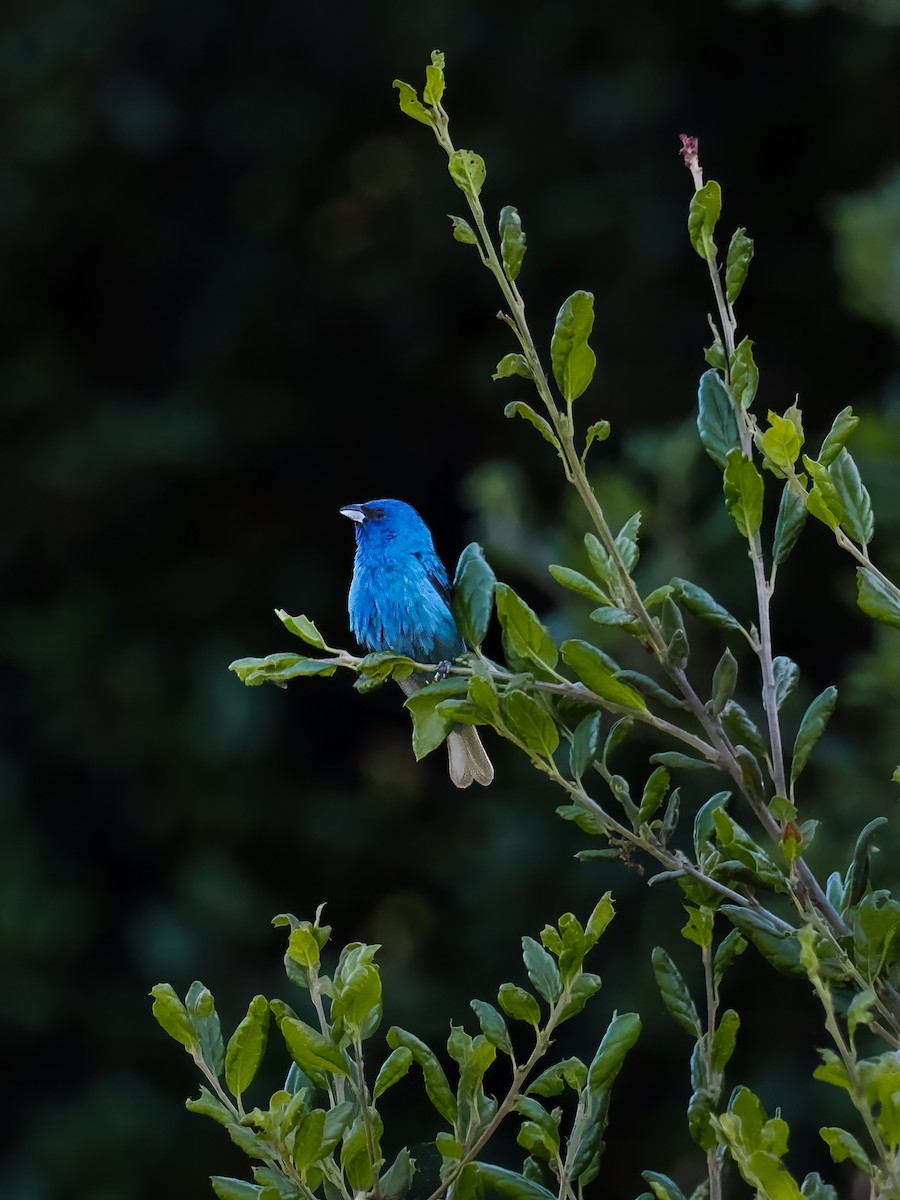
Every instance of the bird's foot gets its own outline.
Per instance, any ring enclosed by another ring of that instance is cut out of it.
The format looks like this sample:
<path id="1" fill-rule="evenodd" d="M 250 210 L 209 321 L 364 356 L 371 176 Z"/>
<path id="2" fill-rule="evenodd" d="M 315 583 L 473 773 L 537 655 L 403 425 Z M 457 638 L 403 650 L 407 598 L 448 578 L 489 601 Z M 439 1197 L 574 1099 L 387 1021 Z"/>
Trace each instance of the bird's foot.
<path id="1" fill-rule="evenodd" d="M 439 682 L 446 678 L 449 674 L 452 668 L 452 662 L 448 660 L 443 660 L 438 665 L 434 673 L 433 682 Z"/>

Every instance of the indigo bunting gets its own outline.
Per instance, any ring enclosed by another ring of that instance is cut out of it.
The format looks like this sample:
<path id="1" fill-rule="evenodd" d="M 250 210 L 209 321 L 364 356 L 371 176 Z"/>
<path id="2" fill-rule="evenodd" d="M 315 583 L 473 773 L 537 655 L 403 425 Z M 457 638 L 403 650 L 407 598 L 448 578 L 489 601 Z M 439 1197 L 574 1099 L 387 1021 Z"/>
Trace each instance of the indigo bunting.
<path id="1" fill-rule="evenodd" d="M 417 512 L 409 505 L 393 498 L 346 506 L 339 512 L 355 522 L 356 550 L 349 599 L 350 628 L 359 643 L 370 651 L 391 651 L 424 662 L 442 662 L 458 658 L 466 649 L 452 612 L 450 587 L 446 570 L 435 552 L 431 533 Z M 486 786 L 493 780 L 493 768 L 474 726 L 459 726 L 447 736 L 450 778 L 457 787 L 466 788 L 474 781 Z M 399 683 L 409 696 L 429 682 L 425 674 L 417 673 Z"/>

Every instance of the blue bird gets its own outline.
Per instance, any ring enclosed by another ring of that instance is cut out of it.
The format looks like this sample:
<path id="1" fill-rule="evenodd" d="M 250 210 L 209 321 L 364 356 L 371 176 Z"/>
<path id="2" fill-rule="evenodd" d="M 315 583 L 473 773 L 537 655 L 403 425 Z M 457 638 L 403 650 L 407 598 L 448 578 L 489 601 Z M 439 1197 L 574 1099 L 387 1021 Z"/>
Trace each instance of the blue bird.
<path id="1" fill-rule="evenodd" d="M 349 599 L 350 628 L 360 644 L 370 651 L 393 651 L 421 662 L 438 663 L 458 658 L 466 648 L 452 612 L 450 587 L 446 570 L 435 552 L 431 532 L 411 505 L 393 498 L 345 506 L 339 512 L 355 522 L 356 550 Z M 450 778 L 457 787 L 467 787 L 474 781 L 486 786 L 493 780 L 493 768 L 474 726 L 459 726 L 447 736 Z M 408 696 L 429 682 L 421 672 L 399 683 Z"/>

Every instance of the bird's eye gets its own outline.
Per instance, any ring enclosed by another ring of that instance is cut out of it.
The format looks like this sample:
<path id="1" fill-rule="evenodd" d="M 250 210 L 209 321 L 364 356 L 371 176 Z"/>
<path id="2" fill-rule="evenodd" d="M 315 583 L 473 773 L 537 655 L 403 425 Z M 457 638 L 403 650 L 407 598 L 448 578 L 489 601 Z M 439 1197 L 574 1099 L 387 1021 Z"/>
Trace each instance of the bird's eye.
<path id="1" fill-rule="evenodd" d="M 385 509 L 378 507 L 366 508 L 366 514 L 369 519 L 373 519 L 375 520 L 383 518 L 385 514 Z"/>

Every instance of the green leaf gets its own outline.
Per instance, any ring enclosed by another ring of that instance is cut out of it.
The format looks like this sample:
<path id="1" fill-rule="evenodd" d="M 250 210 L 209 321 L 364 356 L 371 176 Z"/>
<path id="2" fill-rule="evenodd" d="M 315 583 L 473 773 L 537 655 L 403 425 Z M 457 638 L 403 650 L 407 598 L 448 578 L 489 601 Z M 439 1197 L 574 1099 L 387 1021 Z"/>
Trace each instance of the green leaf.
<path id="1" fill-rule="evenodd" d="M 900 1064 L 895 1051 L 887 1051 L 873 1058 L 861 1060 L 857 1067 L 864 1096 L 871 1110 L 875 1111 L 878 1131 L 894 1155 L 900 1142 Z"/>
<path id="2" fill-rule="evenodd" d="M 623 717 L 613 725 L 606 739 L 601 760 L 605 767 L 613 752 L 627 737 L 633 726 L 633 719 L 629 717 Z"/>
<path id="3" fill-rule="evenodd" d="M 413 734 L 412 743 L 415 756 L 418 761 L 442 744 L 455 722 L 453 717 L 438 710 L 437 706 L 443 701 L 454 697 L 461 698 L 467 693 L 467 681 L 461 677 L 452 677 L 432 684 L 408 697 L 404 706 L 410 711 L 413 722 Z"/>
<path id="4" fill-rule="evenodd" d="M 189 989 L 185 999 L 186 1008 L 197 1035 L 197 1040 L 202 1060 L 217 1079 L 221 1075 L 224 1065 L 225 1051 L 220 1022 L 212 993 L 199 981 L 195 981 Z"/>
<path id="5" fill-rule="evenodd" d="M 587 456 L 592 444 L 596 441 L 601 443 L 606 440 L 610 436 L 611 428 L 609 420 L 602 419 L 591 424 L 586 431 L 585 444 L 580 459 L 583 467 L 585 464 Z"/>
<path id="6" fill-rule="evenodd" d="M 468 150 L 461 149 L 453 152 L 449 159 L 448 167 L 451 177 L 456 185 L 471 199 L 477 198 L 481 191 L 486 177 L 486 171 L 484 160 L 475 152 Z"/>
<path id="7" fill-rule="evenodd" d="M 887 817 L 878 817 L 869 822 L 861 831 L 856 842 L 844 889 L 842 909 L 855 907 L 862 898 L 868 884 L 870 864 L 870 855 L 875 835 L 880 827 L 887 824 Z"/>
<path id="8" fill-rule="evenodd" d="M 440 104 L 445 88 L 444 67 L 444 54 L 438 51 L 433 51 L 431 65 L 426 66 L 426 82 L 423 92 L 423 99 L 434 108 Z"/>
<path id="9" fill-rule="evenodd" d="M 712 685 L 713 714 L 718 717 L 734 694 L 738 673 L 738 663 L 727 647 L 714 671 Z"/>
<path id="10" fill-rule="evenodd" d="M 759 380 L 759 373 L 753 357 L 753 343 L 746 336 L 736 348 L 731 360 L 730 381 L 736 405 L 745 411 L 749 409 L 755 397 Z"/>
<path id="11" fill-rule="evenodd" d="M 506 983 L 500 986 L 498 997 L 498 1003 L 505 1013 L 512 1019 L 525 1021 L 537 1029 L 540 1024 L 540 1009 L 536 999 L 522 988 L 510 983 Z"/>
<path id="12" fill-rule="evenodd" d="M 832 426 L 822 445 L 817 460 L 824 466 L 830 466 L 845 445 L 848 439 L 860 422 L 860 418 L 854 415 L 852 408 L 848 406 L 839 412 L 834 419 Z"/>
<path id="13" fill-rule="evenodd" d="M 189 1099 L 185 1102 L 185 1106 L 188 1111 L 209 1117 L 227 1128 L 232 1122 L 232 1115 L 229 1109 L 205 1087 L 201 1085 L 199 1098 Z"/>
<path id="14" fill-rule="evenodd" d="M 615 539 L 615 545 L 627 574 L 631 574 L 637 564 L 640 554 L 638 544 L 638 537 L 642 513 L 638 511 L 632 515 L 619 532 Z"/>
<path id="15" fill-rule="evenodd" d="M 813 748 L 823 733 L 836 704 L 838 690 L 832 686 L 823 691 L 809 706 L 803 718 L 794 743 L 790 780 L 792 786 L 804 768 Z"/>
<path id="16" fill-rule="evenodd" d="M 734 1052 L 740 1021 L 738 1013 L 728 1008 L 722 1015 L 712 1040 L 711 1055 L 711 1064 L 714 1071 L 720 1074 L 724 1071 Z"/>
<path id="17" fill-rule="evenodd" d="M 770 410 L 768 416 L 770 427 L 761 437 L 761 450 L 768 462 L 784 474 L 788 474 L 799 457 L 802 445 L 801 437 L 793 421 Z"/>
<path id="18" fill-rule="evenodd" d="M 547 630 L 539 621 L 532 609 L 506 584 L 497 584 L 495 589 L 497 612 L 501 626 L 504 652 L 508 663 L 515 671 L 535 671 L 539 678 L 552 677 L 552 671 L 558 660 L 558 650 Z"/>
<path id="19" fill-rule="evenodd" d="M 449 1124 L 454 1125 L 457 1117 L 457 1104 L 444 1072 L 437 1058 L 427 1045 L 414 1035 L 399 1027 L 393 1026 L 388 1032 L 386 1041 L 393 1050 L 403 1046 L 410 1050 L 417 1065 L 422 1069 L 427 1095 L 433 1106 Z"/>
<path id="20" fill-rule="evenodd" d="M 343 952 L 354 950 L 351 963 L 339 967 L 334 980 L 334 995 L 331 1014 L 335 1028 L 357 1030 L 363 1038 L 370 1036 L 380 1024 L 382 1013 L 382 987 L 378 966 L 369 960 L 369 955 L 374 953 L 377 947 L 359 946 L 354 945 Z"/>
<path id="21" fill-rule="evenodd" d="M 689 1033 L 698 1038 L 702 1035 L 702 1030 L 696 1008 L 681 974 L 674 962 L 662 947 L 656 946 L 651 957 L 655 978 L 665 1006 L 676 1021 Z"/>
<path id="22" fill-rule="evenodd" d="M 455 1200 L 485 1200 L 489 1197 L 493 1200 L 556 1200 L 556 1193 L 549 1191 L 539 1183 L 510 1170 L 482 1162 L 470 1162 L 463 1169 L 454 1186 Z"/>
<path id="23" fill-rule="evenodd" d="M 189 1053 L 193 1053 L 197 1044 L 197 1037 L 186 1008 L 169 983 L 154 985 L 149 994 L 153 997 L 152 1014 L 167 1034 L 187 1049 Z"/>
<path id="24" fill-rule="evenodd" d="M 834 482 L 829 469 L 804 454 L 803 459 L 804 465 L 815 482 L 807 496 L 806 504 L 809 512 L 833 530 L 838 528 L 843 518 L 843 512 Z"/>
<path id="25" fill-rule="evenodd" d="M 501 702 L 502 716 L 505 723 L 513 734 L 532 752 L 544 758 L 552 757 L 559 745 L 559 733 L 552 719 L 542 705 L 529 694 L 520 690 L 506 692 Z"/>
<path id="26" fill-rule="evenodd" d="M 399 104 L 402 112 L 416 120 L 430 127 L 435 129 L 435 122 L 432 115 L 419 100 L 416 88 L 396 78 L 391 85 L 399 90 Z"/>
<path id="27" fill-rule="evenodd" d="M 523 958 L 530 981 L 540 996 L 551 1006 L 556 1003 L 562 992 L 562 983 L 557 965 L 552 956 L 540 944 L 530 937 L 522 937 Z"/>
<path id="28" fill-rule="evenodd" d="M 489 1003 L 482 1000 L 474 999 L 469 1003 L 478 1018 L 482 1032 L 487 1040 L 510 1056 L 512 1055 L 512 1046 L 506 1022 L 500 1012 Z"/>
<path id="29" fill-rule="evenodd" d="M 676 577 L 671 580 L 671 585 L 680 604 L 700 620 L 717 628 L 732 631 L 743 632 L 743 627 L 732 614 L 721 605 L 706 591 L 690 581 Z"/>
<path id="30" fill-rule="evenodd" d="M 738 823 L 733 820 L 722 807 L 712 812 L 718 841 L 727 858 L 742 864 L 764 885 L 778 891 L 786 891 L 783 874 L 772 860 Z"/>
<path id="31" fill-rule="evenodd" d="M 366 1125 L 360 1115 L 345 1135 L 341 1146 L 340 1161 L 341 1170 L 346 1177 L 351 1189 L 356 1193 L 365 1193 L 371 1188 L 374 1181 L 375 1168 L 370 1158 Z M 376 1110 L 369 1108 L 369 1113 L 377 1116 Z"/>
<path id="32" fill-rule="evenodd" d="M 306 1170 L 323 1156 L 322 1147 L 326 1116 L 325 1110 L 316 1109 L 302 1115 L 294 1133 L 293 1158 L 294 1164 L 300 1172 Z"/>
<path id="33" fill-rule="evenodd" d="M 721 791 L 709 798 L 698 810 L 694 820 L 693 835 L 693 841 L 695 852 L 698 862 L 703 863 L 710 853 L 710 844 L 716 833 L 715 814 L 718 809 L 724 808 L 731 796 L 730 791 Z"/>
<path id="34" fill-rule="evenodd" d="M 448 213 L 448 219 L 450 219 L 452 226 L 452 232 L 454 239 L 463 244 L 470 244 L 478 247 L 479 243 L 476 233 L 469 223 L 463 218 Z"/>
<path id="35" fill-rule="evenodd" d="M 570 590 L 601 604 L 609 604 L 609 597 L 589 578 L 577 571 L 560 565 L 551 564 L 548 569 L 552 577 L 562 586 Z"/>
<path id="36" fill-rule="evenodd" d="M 391 678 L 401 680 L 408 678 L 412 673 L 415 665 L 413 660 L 407 656 L 391 651 L 375 651 L 366 655 L 360 660 L 358 668 L 362 678 L 355 685 L 361 690 L 371 690 L 367 685 L 379 686 Z"/>
<path id="37" fill-rule="evenodd" d="M 794 691 L 798 683 L 800 674 L 798 666 L 789 658 L 785 656 L 777 656 L 773 661 L 773 670 L 775 683 L 776 701 L 776 709 L 780 710 L 784 703 Z"/>
<path id="38" fill-rule="evenodd" d="M 719 945 L 714 958 L 714 978 L 716 986 L 718 986 L 731 963 L 746 950 L 748 943 L 738 929 L 732 929 Z"/>
<path id="39" fill-rule="evenodd" d="M 579 1058 L 572 1057 L 555 1064 L 544 1071 L 534 1079 L 527 1089 L 528 1094 L 534 1094 L 549 1097 L 561 1094 L 567 1085 L 577 1093 L 581 1091 L 587 1081 L 587 1068 Z"/>
<path id="40" fill-rule="evenodd" d="M 611 704 L 635 711 L 648 711 L 643 697 L 635 690 L 615 677 L 601 653 L 587 641 L 572 639 L 563 643 L 560 649 L 563 660 L 583 683 L 597 696 Z"/>
<path id="41" fill-rule="evenodd" d="M 874 1175 L 874 1169 L 859 1141 L 850 1133 L 840 1127 L 822 1127 L 819 1131 L 820 1135 L 829 1147 L 832 1160 L 838 1164 L 848 1159 L 861 1171 L 868 1176 Z"/>
<path id="42" fill-rule="evenodd" d="M 263 1187 L 236 1178 L 216 1176 L 210 1176 L 210 1182 L 216 1196 L 221 1200 L 258 1200 Z"/>
<path id="43" fill-rule="evenodd" d="M 853 958 L 865 980 L 873 982 L 888 962 L 896 961 L 896 947 L 900 938 L 900 904 L 885 890 L 878 890 L 867 895 L 861 900 L 853 914 Z"/>
<path id="44" fill-rule="evenodd" d="M 240 1097 L 253 1080 L 258 1070 L 265 1052 L 268 1036 L 270 1017 L 268 1000 L 263 995 L 256 995 L 250 1003 L 247 1014 L 238 1025 L 228 1043 L 225 1054 L 225 1078 L 227 1086 L 235 1097 Z"/>
<path id="45" fill-rule="evenodd" d="M 640 621 L 630 612 L 619 607 L 606 605 L 593 611 L 590 615 L 590 620 L 607 627 L 619 628 L 640 636 L 644 633 L 644 628 Z"/>
<path id="46" fill-rule="evenodd" d="M 291 960 L 301 966 L 306 968 L 318 966 L 320 959 L 320 945 L 309 922 L 301 922 L 291 930 L 288 942 L 287 954 Z"/>
<path id="47" fill-rule="evenodd" d="M 329 1109 L 326 1114 L 322 1138 L 321 1150 L 323 1157 L 330 1155 L 351 1125 L 356 1112 L 357 1105 L 351 1101 L 344 1101 Z"/>
<path id="48" fill-rule="evenodd" d="M 616 676 L 620 681 L 632 685 L 644 695 L 669 708 L 685 710 L 687 705 L 684 700 L 663 688 L 654 680 L 640 672 L 629 670 L 618 670 Z"/>
<path id="49" fill-rule="evenodd" d="M 614 1016 L 589 1067 L 587 1087 L 595 1096 L 609 1089 L 617 1076 L 627 1054 L 637 1041 L 642 1028 L 640 1018 L 637 1013 L 625 1013 Z"/>
<path id="50" fill-rule="evenodd" d="M 727 305 L 733 306 L 743 288 L 754 252 L 754 241 L 746 236 L 746 229 L 742 227 L 736 230 L 731 239 L 726 258 L 725 288 Z"/>
<path id="51" fill-rule="evenodd" d="M 777 565 L 785 561 L 796 543 L 806 522 L 808 511 L 805 498 L 793 490 L 789 481 L 783 488 L 775 529 L 773 551 L 773 561 Z"/>
<path id="52" fill-rule="evenodd" d="M 452 608 L 455 619 L 466 644 L 476 651 L 480 648 L 486 634 L 493 608 L 494 590 L 496 579 L 493 571 L 485 559 L 481 546 L 473 542 L 464 548 L 457 563 L 453 584 Z"/>
<path id="53" fill-rule="evenodd" d="M 585 772 L 598 759 L 600 752 L 599 742 L 602 714 L 598 711 L 585 716 L 579 723 L 574 732 L 570 752 L 570 767 L 573 777 L 580 780 Z"/>
<path id="54" fill-rule="evenodd" d="M 758 1099 L 747 1088 L 739 1088 L 733 1095 L 727 1112 L 712 1120 L 721 1140 L 725 1143 L 738 1165 L 744 1179 L 766 1200 L 802 1200 L 801 1190 L 781 1159 L 787 1151 L 788 1125 L 777 1115 L 767 1121 Z"/>
<path id="55" fill-rule="evenodd" d="M 677 827 L 680 811 L 680 788 L 676 788 L 669 797 L 658 836 L 663 845 L 668 844 Z"/>
<path id="56" fill-rule="evenodd" d="M 707 314 L 707 319 L 713 335 L 713 344 L 704 350 L 704 358 L 710 366 L 724 372 L 727 366 L 727 361 L 720 331 L 711 314 Z"/>
<path id="57" fill-rule="evenodd" d="M 615 915 L 615 908 L 611 893 L 607 891 L 596 904 L 585 926 L 585 934 L 589 947 L 593 947 L 605 931 Z"/>
<path id="58" fill-rule="evenodd" d="M 278 1023 L 289 1053 L 294 1061 L 320 1087 L 333 1075 L 350 1076 L 350 1069 L 345 1055 L 332 1041 L 299 1019 L 291 1016 L 282 1016 Z"/>
<path id="59" fill-rule="evenodd" d="M 730 454 L 741 449 L 740 437 L 732 399 L 718 371 L 710 369 L 701 376 L 698 393 L 698 413 L 697 422 L 700 439 L 706 451 L 720 469 L 725 469 Z"/>
<path id="60" fill-rule="evenodd" d="M 557 316 L 551 342 L 551 361 L 554 377 L 564 398 L 570 403 L 582 395 L 592 380 L 596 366 L 596 357 L 588 342 L 594 321 L 593 294 L 585 291 L 577 291 L 565 300 Z"/>
<path id="61" fill-rule="evenodd" d="M 397 1155 L 392 1165 L 381 1177 L 379 1184 L 379 1189 L 382 1200 L 404 1200 L 410 1189 L 415 1172 L 416 1160 L 411 1157 L 405 1146 Z"/>
<path id="62" fill-rule="evenodd" d="M 689 655 L 689 646 L 683 619 L 680 609 L 673 599 L 669 597 L 663 602 L 660 617 L 660 627 L 667 644 L 667 656 L 670 663 L 678 669 L 682 669 L 686 666 Z"/>
<path id="63" fill-rule="evenodd" d="M 737 905 L 722 905 L 719 909 L 771 964 L 784 973 L 806 976 L 806 969 L 801 965 L 800 944 L 795 931 L 782 929 L 752 910 Z"/>
<path id="64" fill-rule="evenodd" d="M 762 518 L 764 487 L 762 478 L 755 465 L 738 450 L 729 454 L 724 476 L 724 493 L 726 506 L 733 518 L 740 533 L 750 541 L 759 533 Z"/>
<path id="65" fill-rule="evenodd" d="M 900 628 L 900 592 L 885 583 L 866 568 L 858 568 L 857 573 L 858 594 L 857 599 L 858 606 L 866 615 L 895 628 Z"/>
<path id="66" fill-rule="evenodd" d="M 704 759 L 695 758 L 676 751 L 665 751 L 655 753 L 650 756 L 650 762 L 664 766 L 670 769 L 692 770 L 696 771 L 715 768 L 717 764 Z"/>
<path id="67" fill-rule="evenodd" d="M 558 450 L 560 449 L 560 444 L 550 424 L 532 408 L 526 403 L 522 401 L 515 401 L 506 405 L 504 409 L 504 416 L 508 418 L 518 416 L 527 421 L 535 427 L 544 439 Z"/>
<path id="68" fill-rule="evenodd" d="M 332 676 L 336 669 L 335 663 L 324 660 L 309 658 L 290 653 L 275 653 L 263 658 L 246 658 L 233 661 L 227 668 L 235 673 L 246 686 L 257 686 L 268 681 L 283 686 L 288 680 L 299 677 L 317 675 Z"/>
<path id="69" fill-rule="evenodd" d="M 492 377 L 493 381 L 516 376 L 530 380 L 533 379 L 533 373 L 527 360 L 522 353 L 509 353 L 500 360 Z"/>
<path id="70" fill-rule="evenodd" d="M 691 906 L 684 906 L 688 916 L 688 920 L 681 930 L 681 935 L 702 949 L 707 949 L 712 945 L 713 923 L 713 913 L 711 909 Z"/>
<path id="71" fill-rule="evenodd" d="M 373 1101 L 377 1099 L 407 1074 L 414 1060 L 412 1052 L 407 1045 L 398 1045 L 385 1060 L 377 1075 L 372 1091 Z"/>
<path id="72" fill-rule="evenodd" d="M 675 1182 L 669 1177 L 661 1173 L 648 1170 L 641 1172 L 643 1180 L 650 1186 L 652 1197 L 656 1200 L 686 1200 L 684 1194 Z"/>
<path id="73" fill-rule="evenodd" d="M 868 1025 L 872 1018 L 872 1012 L 878 1002 L 877 996 L 871 991 L 865 991 L 856 993 L 847 1011 L 847 1022 L 851 1040 L 855 1037 L 856 1031 L 860 1025 Z"/>
<path id="74" fill-rule="evenodd" d="M 863 546 L 867 546 L 874 535 L 874 519 L 870 496 L 861 479 L 857 465 L 846 449 L 842 449 L 833 460 L 830 469 L 831 475 L 843 513 L 842 528 L 854 541 Z"/>
<path id="75" fill-rule="evenodd" d="M 801 1189 L 804 1200 L 838 1200 L 837 1192 L 832 1185 L 826 1183 L 818 1173 L 810 1173 L 804 1179 Z"/>
<path id="76" fill-rule="evenodd" d="M 324 649 L 328 648 L 322 636 L 313 622 L 303 614 L 295 617 L 288 615 L 283 609 L 276 609 L 275 613 L 287 630 L 309 644 L 319 649 Z"/>
<path id="77" fill-rule="evenodd" d="M 690 203 L 688 221 L 688 230 L 691 243 L 698 255 L 712 264 L 718 250 L 712 237 L 721 212 L 721 189 L 716 181 L 710 180 L 694 194 Z"/>
<path id="78" fill-rule="evenodd" d="M 651 820 L 661 805 L 669 789 L 670 783 L 670 772 L 663 766 L 657 766 L 648 779 L 643 790 L 638 815 L 640 822 L 647 822 Z"/>
<path id="79" fill-rule="evenodd" d="M 734 744 L 746 747 L 756 755 L 763 759 L 768 755 L 768 745 L 760 730 L 743 707 L 730 699 L 724 707 L 722 713 L 722 720 Z"/>
<path id="80" fill-rule="evenodd" d="M 496 1102 L 488 1099 L 484 1092 L 483 1081 L 485 1073 L 496 1059 L 497 1047 L 481 1034 L 471 1040 L 471 1046 L 460 1065 L 460 1076 L 457 1096 L 458 1102 L 458 1114 L 457 1125 L 459 1129 L 470 1130 L 475 1122 L 488 1122 L 496 1112 Z"/>
<path id="81" fill-rule="evenodd" d="M 505 272 L 509 281 L 514 282 L 519 274 L 526 249 L 526 238 L 517 209 L 512 206 L 506 206 L 501 210 L 499 222 L 499 232 L 501 240 L 501 255 Z"/>

